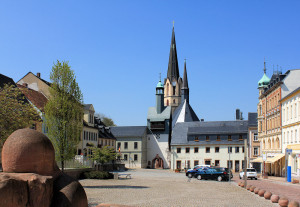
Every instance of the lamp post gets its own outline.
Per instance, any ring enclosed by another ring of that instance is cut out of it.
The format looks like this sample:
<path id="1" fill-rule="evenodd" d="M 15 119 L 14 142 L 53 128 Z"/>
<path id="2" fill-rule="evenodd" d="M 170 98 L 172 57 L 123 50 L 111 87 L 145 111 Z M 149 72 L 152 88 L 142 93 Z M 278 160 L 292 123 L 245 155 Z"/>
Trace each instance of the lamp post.
<path id="1" fill-rule="evenodd" d="M 229 157 L 229 161 L 228 165 L 229 169 L 229 182 L 231 182 L 231 166 L 230 153 L 231 155 L 230 145 L 228 148 Z"/>

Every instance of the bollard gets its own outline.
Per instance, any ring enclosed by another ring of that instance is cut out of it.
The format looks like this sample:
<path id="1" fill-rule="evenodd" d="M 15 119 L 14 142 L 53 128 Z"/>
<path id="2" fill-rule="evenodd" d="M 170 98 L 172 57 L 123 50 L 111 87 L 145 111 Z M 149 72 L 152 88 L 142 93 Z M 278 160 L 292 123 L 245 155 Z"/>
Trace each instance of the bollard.
<path id="1" fill-rule="evenodd" d="M 287 182 L 291 182 L 291 166 L 287 166 Z"/>

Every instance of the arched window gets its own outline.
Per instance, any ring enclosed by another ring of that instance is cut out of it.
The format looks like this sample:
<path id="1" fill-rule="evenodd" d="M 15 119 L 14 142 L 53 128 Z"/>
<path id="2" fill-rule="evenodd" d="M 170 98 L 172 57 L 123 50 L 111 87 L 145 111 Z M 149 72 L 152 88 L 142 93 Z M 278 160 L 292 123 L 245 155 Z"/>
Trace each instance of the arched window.
<path id="1" fill-rule="evenodd" d="M 263 140 L 263 149 L 265 149 L 266 145 L 265 144 L 265 140 Z"/>
<path id="2" fill-rule="evenodd" d="M 175 98 L 173 101 L 174 105 L 175 103 Z"/>
<path id="3" fill-rule="evenodd" d="M 268 149 L 271 149 L 271 140 L 269 138 L 268 143 Z"/>
<path id="4" fill-rule="evenodd" d="M 167 96 L 169 96 L 169 83 L 167 83 Z"/>
<path id="5" fill-rule="evenodd" d="M 276 149 L 280 149 L 280 144 L 278 136 L 276 139 Z"/>
<path id="6" fill-rule="evenodd" d="M 167 100 L 167 106 L 169 106 L 169 100 Z"/>

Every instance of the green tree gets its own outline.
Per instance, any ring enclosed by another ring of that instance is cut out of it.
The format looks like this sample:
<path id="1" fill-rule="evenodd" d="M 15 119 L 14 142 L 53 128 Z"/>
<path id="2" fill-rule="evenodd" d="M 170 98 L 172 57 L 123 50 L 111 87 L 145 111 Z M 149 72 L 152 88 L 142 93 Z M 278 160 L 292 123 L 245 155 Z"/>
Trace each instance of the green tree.
<path id="1" fill-rule="evenodd" d="M 92 154 L 91 159 L 96 162 L 99 163 L 103 164 L 116 159 L 116 153 L 114 149 L 107 146 L 105 146 L 102 148 L 92 147 Z"/>
<path id="2" fill-rule="evenodd" d="M 15 85 L 11 85 L 5 84 L 3 88 L 0 88 L 0 146 L 0 152 L 3 145 L 8 136 L 13 132 L 18 129 L 29 127 L 34 123 L 41 120 L 37 112 L 31 104 L 26 101 L 25 97 L 19 89 Z"/>
<path id="3" fill-rule="evenodd" d="M 101 113 L 96 113 L 95 116 L 97 116 L 99 119 L 100 117 L 100 119 L 105 125 L 106 126 L 116 126 L 116 125 L 113 120 L 109 117 Z"/>
<path id="4" fill-rule="evenodd" d="M 55 150 L 56 160 L 61 162 L 62 172 L 64 169 L 64 161 L 68 160 L 73 158 L 76 152 L 77 146 L 80 140 L 80 136 L 82 129 L 83 125 L 82 121 L 83 119 L 83 115 L 82 94 L 78 85 L 73 71 L 68 64 L 68 62 L 61 62 L 57 60 L 56 64 L 53 65 L 52 70 L 50 75 L 50 79 L 52 82 L 50 89 L 50 98 L 45 107 L 45 112 L 46 124 L 48 128 L 48 135 L 54 146 Z"/>

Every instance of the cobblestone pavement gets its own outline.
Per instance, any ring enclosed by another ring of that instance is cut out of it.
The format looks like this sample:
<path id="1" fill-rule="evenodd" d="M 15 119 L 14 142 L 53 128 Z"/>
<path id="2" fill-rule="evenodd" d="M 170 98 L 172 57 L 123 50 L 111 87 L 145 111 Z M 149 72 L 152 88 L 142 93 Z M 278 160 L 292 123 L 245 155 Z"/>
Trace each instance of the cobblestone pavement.
<path id="1" fill-rule="evenodd" d="M 279 177 L 269 177 L 269 179 L 266 179 L 258 178 L 258 180 L 247 180 L 247 185 L 253 185 L 256 187 L 269 191 L 273 194 L 286 197 L 291 201 L 298 201 L 300 204 L 300 184 L 295 184 L 289 183 L 285 181 L 285 178 Z M 238 174 L 235 174 L 233 180 L 233 181 L 237 182 L 242 181 L 238 178 Z"/>
<path id="2" fill-rule="evenodd" d="M 186 177 L 184 173 L 175 173 L 168 170 L 139 169 L 125 172 L 126 173 L 131 173 L 132 179 L 108 180 L 94 180 L 88 179 L 80 181 L 86 191 L 90 207 L 103 203 L 110 203 L 134 206 L 153 206 L 157 207 L 162 206 L 178 207 L 199 206 L 213 206 L 248 207 L 258 206 L 265 207 L 278 206 L 278 204 L 274 204 L 267 200 L 238 186 L 235 182 L 221 182 L 205 180 L 189 179 Z"/>

